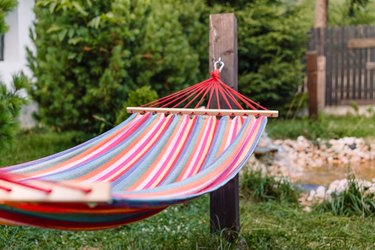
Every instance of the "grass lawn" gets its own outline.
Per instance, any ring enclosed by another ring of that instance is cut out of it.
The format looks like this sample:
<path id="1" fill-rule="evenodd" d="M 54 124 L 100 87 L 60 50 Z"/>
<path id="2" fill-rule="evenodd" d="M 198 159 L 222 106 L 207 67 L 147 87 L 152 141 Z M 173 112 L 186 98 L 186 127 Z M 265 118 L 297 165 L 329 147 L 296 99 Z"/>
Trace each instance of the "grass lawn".
<path id="1" fill-rule="evenodd" d="M 288 138 L 296 138 L 301 135 L 309 139 L 314 140 L 318 138 L 333 139 L 344 137 L 358 137 L 375 138 L 375 115 L 368 117 L 352 115 L 340 116 L 324 115 L 320 115 L 316 121 L 313 121 L 307 118 L 287 119 L 269 119 L 268 125 L 266 130 L 272 138 L 279 138 L 283 139 Z"/>
<path id="2" fill-rule="evenodd" d="M 375 217 L 347 217 L 335 216 L 329 213 L 321 214 L 315 212 L 307 213 L 300 208 L 288 203 L 265 202 L 259 203 L 252 203 L 245 198 L 241 199 L 241 231 L 238 242 L 228 243 L 220 237 L 209 233 L 209 210 L 208 197 L 206 196 L 189 203 L 172 207 L 155 216 L 145 220 L 115 229 L 99 231 L 77 232 L 48 230 L 25 227 L 0 226 L 0 249 L 7 249 L 165 249 L 210 249 L 214 248 L 225 249 L 239 248 L 244 249 L 375 249 Z M 61 133 L 63 134 L 30 132 L 21 134 L 13 146 L 0 153 L 0 165 L 3 166 L 43 156 L 63 149 L 72 146 L 74 133 Z"/>

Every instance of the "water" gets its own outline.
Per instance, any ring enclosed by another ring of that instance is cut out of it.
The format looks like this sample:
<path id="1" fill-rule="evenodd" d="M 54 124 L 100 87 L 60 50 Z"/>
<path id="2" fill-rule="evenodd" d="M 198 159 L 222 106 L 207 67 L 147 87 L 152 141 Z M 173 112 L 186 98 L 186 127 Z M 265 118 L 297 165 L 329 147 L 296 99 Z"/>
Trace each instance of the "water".
<path id="1" fill-rule="evenodd" d="M 296 183 L 306 185 L 318 185 L 327 186 L 331 183 L 336 180 L 343 179 L 347 177 L 348 173 L 352 172 L 358 178 L 368 180 L 370 181 L 375 178 L 375 161 L 369 161 L 371 162 L 362 163 L 354 165 L 353 164 L 349 165 L 329 165 L 322 167 L 306 167 L 303 172 L 304 173 L 299 173 L 295 180 Z"/>

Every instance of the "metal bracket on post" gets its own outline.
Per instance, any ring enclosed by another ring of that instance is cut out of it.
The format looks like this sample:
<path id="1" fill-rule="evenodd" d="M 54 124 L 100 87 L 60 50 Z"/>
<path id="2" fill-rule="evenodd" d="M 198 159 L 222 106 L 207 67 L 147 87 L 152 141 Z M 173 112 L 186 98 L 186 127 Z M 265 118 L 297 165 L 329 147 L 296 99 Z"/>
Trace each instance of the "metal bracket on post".
<path id="1" fill-rule="evenodd" d="M 210 64 L 209 68 L 211 72 L 214 68 L 214 63 L 220 58 L 225 63 L 225 67 L 222 69 L 221 76 L 224 82 L 228 84 L 232 88 L 236 90 L 238 89 L 238 66 L 237 43 L 237 21 L 235 15 L 232 13 L 228 13 L 224 14 L 218 14 L 210 15 L 209 26 L 210 24 L 209 51 Z M 211 193 L 210 198 L 210 207 L 211 233 L 220 232 L 224 229 L 226 239 L 232 240 L 236 238 L 240 229 L 239 196 L 239 192 L 238 175 L 218 190 Z M 223 107 L 226 106 L 225 102 L 219 104 Z"/>

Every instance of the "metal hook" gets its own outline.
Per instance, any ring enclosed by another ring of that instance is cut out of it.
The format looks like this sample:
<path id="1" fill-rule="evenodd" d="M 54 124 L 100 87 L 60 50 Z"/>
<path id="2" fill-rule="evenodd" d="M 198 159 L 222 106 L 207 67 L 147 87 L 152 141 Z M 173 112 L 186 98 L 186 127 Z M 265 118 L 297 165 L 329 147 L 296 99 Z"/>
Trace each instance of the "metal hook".
<path id="1" fill-rule="evenodd" d="M 221 58 L 220 56 L 217 61 L 214 62 L 214 70 L 217 70 L 218 68 L 218 64 L 220 64 L 219 71 L 221 72 L 225 64 L 224 63 Z"/>

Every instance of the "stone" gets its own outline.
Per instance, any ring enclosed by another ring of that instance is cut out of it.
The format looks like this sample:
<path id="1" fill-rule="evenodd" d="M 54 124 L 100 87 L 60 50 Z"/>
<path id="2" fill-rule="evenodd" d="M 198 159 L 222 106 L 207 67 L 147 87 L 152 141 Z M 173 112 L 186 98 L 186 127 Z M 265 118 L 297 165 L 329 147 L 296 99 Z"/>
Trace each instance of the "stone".
<path id="1" fill-rule="evenodd" d="M 325 197 L 326 191 L 324 186 L 320 186 L 316 189 L 316 193 L 315 196 L 320 199 L 324 199 Z"/>

